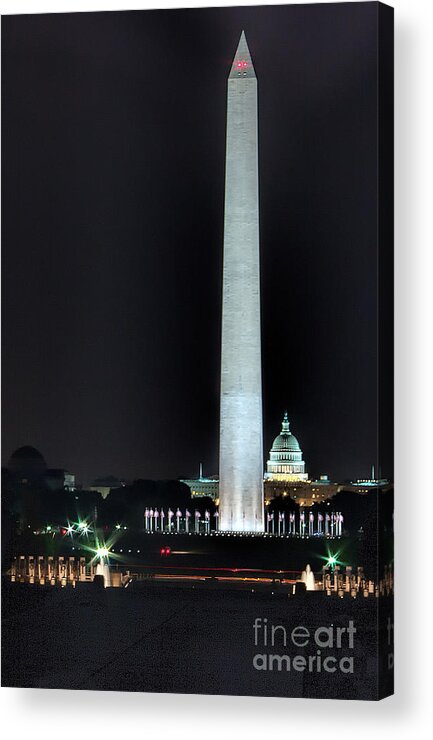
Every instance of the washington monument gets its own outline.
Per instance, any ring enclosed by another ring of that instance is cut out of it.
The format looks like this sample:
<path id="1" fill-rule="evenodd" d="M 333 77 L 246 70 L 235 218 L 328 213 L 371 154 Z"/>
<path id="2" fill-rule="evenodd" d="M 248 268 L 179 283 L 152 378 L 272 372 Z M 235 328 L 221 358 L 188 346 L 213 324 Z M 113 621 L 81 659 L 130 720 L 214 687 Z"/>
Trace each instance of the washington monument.
<path id="1" fill-rule="evenodd" d="M 219 528 L 224 531 L 264 531 L 263 489 L 262 390 L 261 367 L 259 216 L 258 187 L 257 82 L 255 72 L 244 32 L 242 33 L 228 79 L 223 274 L 221 374 L 219 487 Z"/>

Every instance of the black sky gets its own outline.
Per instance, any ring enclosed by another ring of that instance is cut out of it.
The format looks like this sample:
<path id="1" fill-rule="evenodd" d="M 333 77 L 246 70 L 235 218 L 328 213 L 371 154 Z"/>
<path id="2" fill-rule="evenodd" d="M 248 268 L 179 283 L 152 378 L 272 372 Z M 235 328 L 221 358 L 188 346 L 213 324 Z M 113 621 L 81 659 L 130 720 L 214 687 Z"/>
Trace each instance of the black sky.
<path id="1" fill-rule="evenodd" d="M 260 162 L 265 455 L 287 409 L 311 474 L 329 473 L 335 479 L 366 475 L 377 458 L 376 416 L 377 170 L 377 3 L 3 17 L 3 463 L 18 445 L 32 444 L 41 450 L 50 466 L 67 466 L 82 480 L 109 473 L 128 478 L 193 476 L 202 460 L 207 473 L 217 473 L 218 447 L 221 283 L 223 220 L 226 80 L 240 33 L 245 28 L 258 79 Z"/>

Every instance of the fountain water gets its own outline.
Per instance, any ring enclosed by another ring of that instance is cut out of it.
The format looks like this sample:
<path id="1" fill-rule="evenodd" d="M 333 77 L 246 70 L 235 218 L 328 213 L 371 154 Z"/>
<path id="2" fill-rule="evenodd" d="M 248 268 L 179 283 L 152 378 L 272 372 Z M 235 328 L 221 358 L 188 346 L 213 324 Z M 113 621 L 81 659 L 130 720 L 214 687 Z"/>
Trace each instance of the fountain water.
<path id="1" fill-rule="evenodd" d="M 104 562 L 99 562 L 96 567 L 96 575 L 102 575 L 104 579 L 104 587 L 108 587 L 111 585 L 110 572 L 109 568 L 108 563 Z"/>
<path id="2" fill-rule="evenodd" d="M 302 572 L 301 577 L 301 581 L 305 583 L 307 591 L 314 591 L 316 587 L 315 582 L 314 573 L 313 573 L 309 564 L 307 564 L 306 569 Z"/>

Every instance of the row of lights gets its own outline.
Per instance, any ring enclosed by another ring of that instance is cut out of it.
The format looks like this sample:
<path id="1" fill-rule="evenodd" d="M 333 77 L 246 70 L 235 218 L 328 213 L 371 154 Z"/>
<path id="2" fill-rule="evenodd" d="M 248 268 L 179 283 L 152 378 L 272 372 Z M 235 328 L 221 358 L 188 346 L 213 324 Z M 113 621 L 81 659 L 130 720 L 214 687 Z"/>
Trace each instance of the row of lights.
<path id="1" fill-rule="evenodd" d="M 260 537 L 286 539 L 291 539 L 295 538 L 300 539 L 309 539 L 310 535 L 299 535 L 298 533 L 290 534 L 279 534 L 268 532 L 259 533 L 257 532 L 209 532 L 211 533 L 203 532 L 183 532 L 171 531 L 173 532 L 165 531 L 162 532 L 158 531 L 149 531 L 144 531 L 145 535 L 166 535 L 170 536 L 175 535 L 182 535 L 206 537 L 225 537 L 223 536 L 232 537 Z M 335 536 L 331 539 L 340 539 L 340 536 Z"/>

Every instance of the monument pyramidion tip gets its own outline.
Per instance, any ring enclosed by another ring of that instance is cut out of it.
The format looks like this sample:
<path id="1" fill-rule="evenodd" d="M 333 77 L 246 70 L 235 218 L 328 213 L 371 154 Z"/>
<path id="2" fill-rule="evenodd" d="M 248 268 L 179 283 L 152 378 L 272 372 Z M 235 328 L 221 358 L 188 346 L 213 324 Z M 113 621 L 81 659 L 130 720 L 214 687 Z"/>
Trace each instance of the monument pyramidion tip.
<path id="1" fill-rule="evenodd" d="M 233 61 L 229 77 L 229 79 L 237 79 L 254 78 L 256 77 L 249 48 L 244 31 L 242 31 L 237 49 Z"/>

